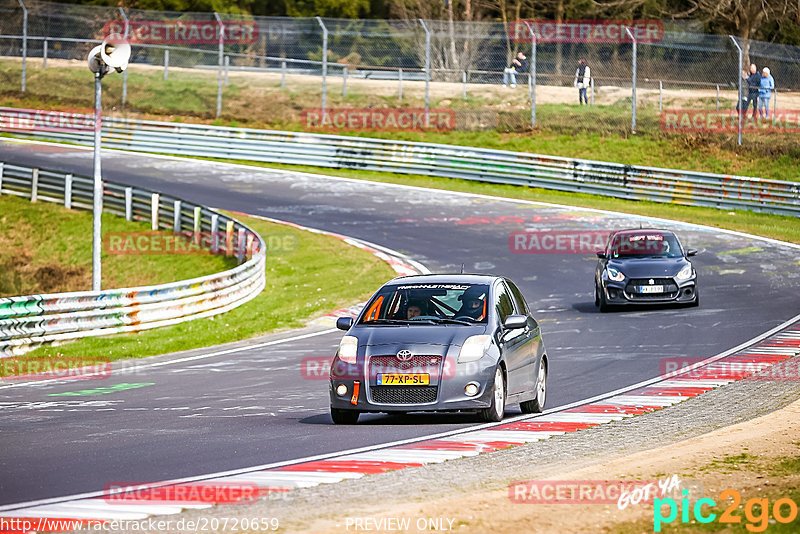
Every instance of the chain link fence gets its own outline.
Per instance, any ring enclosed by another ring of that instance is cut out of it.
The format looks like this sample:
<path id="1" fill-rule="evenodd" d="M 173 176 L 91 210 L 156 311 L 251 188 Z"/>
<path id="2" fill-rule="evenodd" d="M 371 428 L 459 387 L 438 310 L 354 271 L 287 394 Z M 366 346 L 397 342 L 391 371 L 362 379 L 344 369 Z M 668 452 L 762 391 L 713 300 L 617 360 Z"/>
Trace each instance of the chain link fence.
<path id="1" fill-rule="evenodd" d="M 219 124 L 335 132 L 490 130 L 519 133 L 536 127 L 562 133 L 591 132 L 628 136 L 632 134 L 721 136 L 734 142 L 760 137 L 761 132 L 796 133 L 800 128 L 800 48 L 699 33 L 693 25 L 650 21 L 573 21 L 559 28 L 543 20 L 503 23 L 426 20 L 355 20 L 308 18 L 249 17 L 211 13 L 179 13 L 14 0 L 0 0 L 0 76 L 7 105 L 89 112 L 92 107 L 92 78 L 84 63 L 89 50 L 112 33 L 128 38 L 134 47 L 129 69 L 122 75 L 104 79 L 104 108 L 109 115 L 174 120 L 188 117 Z M 741 75 L 750 63 L 769 68 L 775 88 L 750 88 Z M 736 113 L 742 98 L 754 91 L 768 96 L 769 114 L 751 115 L 758 101 L 748 102 L 748 114 Z"/>

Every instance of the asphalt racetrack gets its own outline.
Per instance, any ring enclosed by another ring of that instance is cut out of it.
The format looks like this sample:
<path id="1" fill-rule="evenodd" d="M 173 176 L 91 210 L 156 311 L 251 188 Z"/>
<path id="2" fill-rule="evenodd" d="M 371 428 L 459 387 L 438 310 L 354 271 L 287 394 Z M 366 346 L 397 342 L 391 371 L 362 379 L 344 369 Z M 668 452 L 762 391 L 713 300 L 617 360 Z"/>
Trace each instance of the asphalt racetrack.
<path id="1" fill-rule="evenodd" d="M 547 407 L 555 407 L 659 376 L 665 358 L 712 356 L 752 338 L 800 312 L 800 250 L 764 240 L 675 223 L 656 223 L 637 217 L 257 168 L 105 151 L 102 166 L 106 179 L 160 191 L 211 206 L 275 218 L 367 240 L 402 252 L 437 272 L 481 272 L 508 276 L 520 286 L 542 326 L 550 364 Z M 357 426 L 334 426 L 328 416 L 327 381 L 307 379 L 300 370 L 303 357 L 331 357 L 343 332 L 335 331 L 263 347 L 118 373 L 103 381 L 47 383 L 0 388 L 0 431 L 3 453 L 0 457 L 0 505 L 101 490 L 110 483 L 166 480 L 265 464 L 425 435 L 475 424 L 467 415 L 395 416 L 365 415 Z M 676 231 L 686 247 L 700 250 L 694 261 L 699 271 L 700 308 L 655 308 L 600 314 L 593 305 L 594 253 L 534 253 L 510 235 L 514 232 L 541 231 L 559 235 L 592 234 L 641 225 L 666 226 Z M 65 146 L 23 144 L 1 141 L 0 161 L 92 175 L 91 151 Z M 113 393 L 85 396 L 58 395 L 79 389 L 118 386 Z"/>

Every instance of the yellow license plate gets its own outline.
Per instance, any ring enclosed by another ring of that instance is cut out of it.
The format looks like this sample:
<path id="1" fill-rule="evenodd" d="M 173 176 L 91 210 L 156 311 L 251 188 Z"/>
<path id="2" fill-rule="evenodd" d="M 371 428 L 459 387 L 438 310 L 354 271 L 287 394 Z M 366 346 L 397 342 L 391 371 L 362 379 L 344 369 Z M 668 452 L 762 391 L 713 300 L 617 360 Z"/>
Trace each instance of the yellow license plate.
<path id="1" fill-rule="evenodd" d="M 378 374 L 377 379 L 377 385 L 429 385 L 429 374 L 414 374 L 392 373 L 390 374 Z"/>

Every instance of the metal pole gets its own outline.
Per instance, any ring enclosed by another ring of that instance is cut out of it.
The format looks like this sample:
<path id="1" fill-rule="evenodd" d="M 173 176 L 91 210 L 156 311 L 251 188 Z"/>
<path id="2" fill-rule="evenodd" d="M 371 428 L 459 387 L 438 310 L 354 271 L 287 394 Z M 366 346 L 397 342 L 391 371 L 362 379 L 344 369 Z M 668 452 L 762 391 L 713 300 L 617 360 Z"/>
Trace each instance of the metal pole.
<path id="1" fill-rule="evenodd" d="M 399 70 L 398 68 L 398 100 L 401 101 L 402 99 L 402 91 L 403 71 L 401 67 Z"/>
<path id="2" fill-rule="evenodd" d="M 716 88 L 716 110 L 718 113 L 719 109 L 719 86 L 717 83 Z"/>
<path id="3" fill-rule="evenodd" d="M 23 26 L 22 30 L 23 35 L 22 48 L 22 71 L 21 90 L 24 94 L 26 90 L 26 71 L 27 49 L 27 38 L 28 16 L 28 11 L 23 1 L 21 0 L 17 0 L 23 11 Z"/>
<path id="4" fill-rule="evenodd" d="M 282 60 L 281 65 L 281 85 L 280 87 L 282 91 L 285 88 L 286 76 L 286 62 Z"/>
<path id="5" fill-rule="evenodd" d="M 322 59 L 322 118 L 324 123 L 327 106 L 327 55 L 328 31 L 321 18 L 318 15 L 316 18 L 323 32 Z"/>
<path id="6" fill-rule="evenodd" d="M 164 63 L 163 80 L 167 80 L 168 76 L 169 60 L 169 50 L 167 47 L 164 52 Z"/>
<path id="7" fill-rule="evenodd" d="M 430 73 L 430 48 L 431 38 L 430 33 L 424 21 L 420 18 L 419 20 L 426 34 L 426 41 L 425 74 L 425 127 L 429 127 L 429 106 L 430 102 L 429 97 Z"/>
<path id="8" fill-rule="evenodd" d="M 219 39 L 218 62 L 218 83 L 217 100 L 216 117 L 219 118 L 221 114 L 222 104 L 223 77 L 224 59 L 224 26 L 220 16 L 217 12 L 213 12 L 219 26 Z"/>
<path id="9" fill-rule="evenodd" d="M 343 67 L 342 74 L 343 80 L 342 93 L 342 97 L 346 97 L 347 91 L 347 84 L 348 70 L 346 65 L 344 66 Z"/>
<path id="10" fill-rule="evenodd" d="M 227 86 L 229 85 L 229 70 L 230 58 L 229 56 L 225 56 L 224 61 L 224 85 Z"/>
<path id="11" fill-rule="evenodd" d="M 663 84 L 662 80 L 659 80 L 659 111 L 662 111 L 663 101 Z"/>
<path id="12" fill-rule="evenodd" d="M 101 73 L 97 72 L 95 76 L 95 123 L 93 163 L 94 167 L 93 174 L 93 222 L 92 245 L 92 291 L 101 291 L 101 218 L 103 206 L 103 191 L 101 173 L 101 138 L 102 122 L 101 99 Z"/>
<path id="13" fill-rule="evenodd" d="M 742 146 L 743 109 L 742 102 L 742 86 L 743 80 L 741 74 L 743 58 L 743 52 L 733 35 L 729 35 L 729 37 L 734 44 L 738 51 L 738 63 L 736 72 L 736 76 L 738 79 L 738 96 L 737 94 L 739 114 L 738 115 L 738 145 Z"/>
<path id="14" fill-rule="evenodd" d="M 124 23 L 124 32 L 123 37 L 126 41 L 129 36 L 129 21 L 123 7 L 118 8 L 120 14 L 123 19 Z M 128 71 L 126 68 L 123 73 L 122 100 L 122 105 L 124 109 L 127 98 L 127 83 Z"/>
<path id="15" fill-rule="evenodd" d="M 467 77 L 467 73 L 466 71 L 462 71 L 462 99 L 466 101 L 466 91 Z"/>
<path id="16" fill-rule="evenodd" d="M 536 85 L 537 63 L 536 54 L 537 50 L 536 43 L 536 36 L 529 22 L 525 21 L 525 23 L 531 35 L 531 56 L 530 65 L 529 88 L 531 104 L 531 128 L 536 127 Z"/>
<path id="17" fill-rule="evenodd" d="M 48 45 L 48 39 L 44 39 L 43 44 L 43 70 L 46 70 L 47 66 Z"/>
<path id="18" fill-rule="evenodd" d="M 593 106 L 594 104 L 594 78 L 590 76 L 590 89 L 591 87 L 590 96 L 590 105 Z"/>
<path id="19" fill-rule="evenodd" d="M 631 128 L 631 133 L 636 134 L 636 93 L 637 71 L 637 43 L 635 38 L 629 27 L 626 27 L 626 31 L 632 41 L 632 105 Z"/>

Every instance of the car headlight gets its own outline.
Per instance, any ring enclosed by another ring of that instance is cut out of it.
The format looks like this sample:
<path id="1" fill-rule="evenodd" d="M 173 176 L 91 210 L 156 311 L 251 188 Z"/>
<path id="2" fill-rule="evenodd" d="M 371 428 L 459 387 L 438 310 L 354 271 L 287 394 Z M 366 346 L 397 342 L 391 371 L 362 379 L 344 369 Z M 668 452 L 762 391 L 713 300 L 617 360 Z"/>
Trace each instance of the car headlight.
<path id="1" fill-rule="evenodd" d="M 610 280 L 620 282 L 624 280 L 626 276 L 622 272 L 617 269 L 613 267 L 607 267 L 606 271 L 607 275 Z"/>
<path id="2" fill-rule="evenodd" d="M 690 264 L 683 267 L 679 272 L 676 277 L 680 280 L 687 280 L 691 278 L 693 273 L 692 265 Z"/>
<path id="3" fill-rule="evenodd" d="M 476 335 L 468 338 L 466 340 L 462 346 L 458 358 L 458 362 L 461 363 L 476 361 L 483 357 L 491 342 L 491 336 L 487 335 Z"/>
<path id="4" fill-rule="evenodd" d="M 338 353 L 339 359 L 346 363 L 352 364 L 356 362 L 358 343 L 358 339 L 354 336 L 344 336 L 340 342 Z"/>

